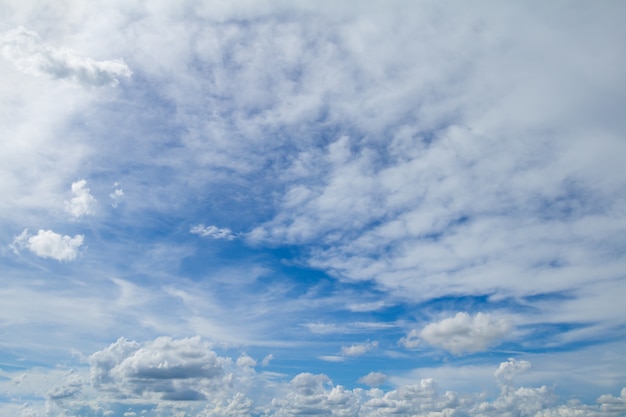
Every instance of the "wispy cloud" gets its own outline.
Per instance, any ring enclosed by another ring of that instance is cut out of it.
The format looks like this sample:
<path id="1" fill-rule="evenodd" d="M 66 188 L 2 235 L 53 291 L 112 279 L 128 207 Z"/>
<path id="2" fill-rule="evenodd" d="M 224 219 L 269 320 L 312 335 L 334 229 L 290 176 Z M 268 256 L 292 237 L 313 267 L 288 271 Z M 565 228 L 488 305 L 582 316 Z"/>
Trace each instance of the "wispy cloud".
<path id="1" fill-rule="evenodd" d="M 236 238 L 236 236 L 230 229 L 226 228 L 219 228 L 213 225 L 205 226 L 202 224 L 194 226 L 190 229 L 190 233 L 198 235 L 202 237 L 208 237 L 214 239 L 221 239 L 232 240 Z"/>
<path id="2" fill-rule="evenodd" d="M 113 86 L 117 84 L 120 77 L 129 77 L 132 73 L 124 61 L 120 60 L 97 61 L 91 58 L 79 56 L 76 52 L 65 49 L 56 49 L 45 44 L 36 32 L 30 31 L 22 27 L 5 32 L 0 36 L 0 40 L 4 57 L 12 62 L 21 71 L 35 75 L 44 75 L 57 79 L 69 79 L 85 86 Z"/>
<path id="3" fill-rule="evenodd" d="M 369 352 L 377 348 L 379 343 L 376 341 L 368 341 L 365 342 L 348 346 L 342 347 L 341 351 L 342 355 L 347 356 L 359 356 Z"/>

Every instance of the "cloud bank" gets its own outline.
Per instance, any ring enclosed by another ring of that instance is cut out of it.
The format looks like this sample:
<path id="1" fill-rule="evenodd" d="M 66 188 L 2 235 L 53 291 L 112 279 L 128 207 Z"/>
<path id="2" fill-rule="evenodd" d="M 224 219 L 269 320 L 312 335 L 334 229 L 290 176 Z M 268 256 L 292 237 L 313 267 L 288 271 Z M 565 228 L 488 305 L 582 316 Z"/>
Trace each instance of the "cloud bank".
<path id="1" fill-rule="evenodd" d="M 142 343 L 121 339 L 89 356 L 89 379 L 82 370 L 69 370 L 49 382 L 51 386 L 45 394 L 47 412 L 76 413 L 86 416 L 134 415 L 159 416 L 274 416 L 313 415 L 370 417 L 391 416 L 500 416 L 507 415 L 523 417 L 572 416 L 596 417 L 603 416 L 620 416 L 626 409 L 626 387 L 617 397 L 610 394 L 601 395 L 591 406 L 575 400 L 565 404 L 546 386 L 536 387 L 517 386 L 514 377 L 528 371 L 531 363 L 521 360 L 511 359 L 500 364 L 494 375 L 500 387 L 500 394 L 487 400 L 481 392 L 442 391 L 432 377 L 384 390 L 377 388 L 351 390 L 336 384 L 325 374 L 300 373 L 290 379 L 256 372 L 254 359 L 244 364 L 216 353 L 209 344 L 196 337 L 180 339 L 161 337 Z M 14 394 L 29 374 L 7 374 L 13 381 L 0 382 Z M 385 382 L 385 374 L 373 372 L 360 379 L 368 385 L 379 385 Z M 21 415 L 42 416 L 40 408 L 28 405 Z M 262 386 L 265 393 L 261 396 L 252 389 Z"/>

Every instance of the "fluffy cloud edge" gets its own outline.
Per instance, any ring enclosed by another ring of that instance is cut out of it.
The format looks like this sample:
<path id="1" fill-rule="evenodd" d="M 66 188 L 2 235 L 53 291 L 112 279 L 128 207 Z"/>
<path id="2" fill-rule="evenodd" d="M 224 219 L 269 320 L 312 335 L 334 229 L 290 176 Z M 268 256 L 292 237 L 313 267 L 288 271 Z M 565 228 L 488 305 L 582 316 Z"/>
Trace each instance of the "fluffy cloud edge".
<path id="1" fill-rule="evenodd" d="M 20 235 L 16 236 L 10 246 L 14 253 L 19 254 L 20 249 L 27 249 L 34 254 L 42 258 L 50 258 L 62 262 L 67 262 L 74 261 L 80 253 L 80 248 L 83 244 L 84 240 L 84 235 L 76 235 L 73 237 L 66 235 L 62 235 L 51 230 L 46 230 L 40 229 L 36 235 L 30 235 L 27 228 Z"/>
<path id="2" fill-rule="evenodd" d="M 427 324 L 420 332 L 413 330 L 404 338 L 400 340 L 400 344 L 408 348 L 415 348 L 419 343 L 419 339 L 423 340 L 429 344 L 455 354 L 459 354 L 485 351 L 512 330 L 512 323 L 507 318 L 499 318 L 491 314 L 479 312 L 472 316 L 466 312 L 459 312 L 454 316 Z"/>

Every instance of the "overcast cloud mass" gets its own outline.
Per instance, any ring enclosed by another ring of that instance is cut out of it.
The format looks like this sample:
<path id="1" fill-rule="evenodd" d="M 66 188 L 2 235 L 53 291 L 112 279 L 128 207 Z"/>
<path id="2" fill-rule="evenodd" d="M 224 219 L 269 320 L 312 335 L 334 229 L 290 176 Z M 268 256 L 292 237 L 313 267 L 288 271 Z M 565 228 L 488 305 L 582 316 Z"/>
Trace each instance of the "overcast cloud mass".
<path id="1" fill-rule="evenodd" d="M 451 417 L 472 416 L 626 416 L 626 117 L 626 3 L 620 1 L 478 2 L 444 1 L 334 1 L 52 1 L 0 1 L 0 415 L 24 417 L 407 416 Z"/>

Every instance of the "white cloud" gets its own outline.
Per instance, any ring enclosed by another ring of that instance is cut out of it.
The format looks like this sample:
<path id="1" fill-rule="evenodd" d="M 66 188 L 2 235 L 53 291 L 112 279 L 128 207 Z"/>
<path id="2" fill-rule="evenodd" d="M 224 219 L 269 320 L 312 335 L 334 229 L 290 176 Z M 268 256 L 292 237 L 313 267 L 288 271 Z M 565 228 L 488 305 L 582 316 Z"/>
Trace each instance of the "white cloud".
<path id="1" fill-rule="evenodd" d="M 121 339 L 90 357 L 92 385 L 86 384 L 83 373 L 71 370 L 64 373 L 59 369 L 19 371 L 21 384 L 12 383 L 11 374 L 1 375 L 0 387 L 10 398 L 31 395 L 38 390 L 47 393 L 43 404 L 35 402 L 28 410 L 34 415 L 44 415 L 44 408 L 59 415 L 85 415 L 86 406 L 95 416 L 120 415 L 125 412 L 152 417 L 182 413 L 204 417 L 266 415 L 270 416 L 317 415 L 351 417 L 371 417 L 423 415 L 433 417 L 486 417 L 507 416 L 530 417 L 601 416 L 620 417 L 626 409 L 626 387 L 617 396 L 606 394 L 599 397 L 595 404 L 589 405 L 574 399 L 564 402 L 547 387 L 518 386 L 511 377 L 500 381 L 501 391 L 491 400 L 478 387 L 468 392 L 442 391 L 433 378 L 425 378 L 387 390 L 377 388 L 363 389 L 349 389 L 335 384 L 325 374 L 301 373 L 289 381 L 272 378 L 267 380 L 252 369 L 242 370 L 229 358 L 217 356 L 206 343 L 197 338 L 183 339 L 158 338 L 141 344 Z M 512 375 L 527 371 L 531 364 L 510 358 L 500 365 L 494 376 Z M 373 386 L 385 383 L 385 374 L 373 372 L 361 378 L 360 382 Z M 0 407 L 0 413 L 14 409 L 4 403 Z"/>
<path id="2" fill-rule="evenodd" d="M 511 358 L 506 362 L 502 362 L 494 373 L 496 380 L 503 385 L 507 385 L 511 384 L 515 377 L 528 371 L 531 367 L 531 363 L 527 361 L 523 360 L 518 360 Z"/>
<path id="3" fill-rule="evenodd" d="M 114 201 L 110 204 L 115 208 L 116 208 L 124 197 L 125 195 L 123 189 L 119 188 L 121 189 L 116 189 L 108 196 Z"/>
<path id="4" fill-rule="evenodd" d="M 56 49 L 45 44 L 36 32 L 30 31 L 21 27 L 0 34 L 0 44 L 4 57 L 12 62 L 20 71 L 38 76 L 45 75 L 55 79 L 67 79 L 86 86 L 97 86 L 116 85 L 120 77 L 129 77 L 133 73 L 122 60 L 97 61 L 91 58 L 79 56 L 76 52 L 65 49 Z"/>
<path id="5" fill-rule="evenodd" d="M 163 400 L 194 400 L 205 399 L 209 392 L 216 389 L 223 384 L 225 359 L 219 357 L 211 350 L 209 345 L 198 337 L 176 340 L 166 337 L 162 337 L 141 345 L 135 342 L 129 342 L 122 338 L 107 348 L 93 354 L 90 358 L 92 384 L 97 388 L 107 391 L 118 392 L 124 395 L 140 395 L 154 396 Z"/>
<path id="6" fill-rule="evenodd" d="M 90 189 L 86 187 L 87 183 L 84 179 L 72 183 L 71 190 L 74 196 L 70 201 L 65 203 L 66 207 L 66 211 L 76 218 L 79 218 L 86 215 L 91 215 L 95 213 L 95 208 L 97 204 L 97 200 L 90 194 Z"/>
<path id="7" fill-rule="evenodd" d="M 253 358 L 248 355 L 244 354 L 237 359 L 236 364 L 237 366 L 242 367 L 252 367 L 256 366 L 256 362 Z"/>
<path id="8" fill-rule="evenodd" d="M 341 353 L 345 356 L 359 356 L 376 349 L 378 346 L 378 341 L 369 341 L 345 347 L 342 347 Z"/>
<path id="9" fill-rule="evenodd" d="M 456 354 L 467 352 L 474 352 L 486 350 L 489 346 L 507 334 L 511 328 L 511 323 L 507 320 L 503 318 L 497 318 L 489 314 L 481 313 L 471 316 L 467 313 L 463 312 L 459 312 L 453 317 L 445 318 L 440 321 L 428 324 L 420 331 L 419 336 L 430 344 L 444 349 Z"/>
<path id="10" fill-rule="evenodd" d="M 413 349 L 419 346 L 420 344 L 420 333 L 417 329 L 413 329 L 404 337 L 400 339 L 398 343 L 402 346 L 408 349 Z"/>
<path id="11" fill-rule="evenodd" d="M 202 224 L 194 226 L 190 229 L 190 233 L 197 234 L 202 237 L 209 237 L 215 239 L 220 239 L 233 240 L 236 236 L 230 229 L 226 228 L 219 228 L 213 225 L 205 226 Z"/>
<path id="12" fill-rule="evenodd" d="M 359 383 L 367 385 L 371 387 L 375 387 L 383 384 L 387 381 L 387 377 L 384 373 L 378 372 L 370 372 L 370 373 L 358 379 Z"/>
<path id="13" fill-rule="evenodd" d="M 79 253 L 79 247 L 83 245 L 84 235 L 76 235 L 73 237 L 56 233 L 51 230 L 39 230 L 37 235 L 30 235 L 26 228 L 20 235 L 15 237 L 12 246 L 13 250 L 17 252 L 22 248 L 26 248 L 36 255 L 43 258 L 51 258 L 60 261 L 71 261 L 75 260 Z"/>

